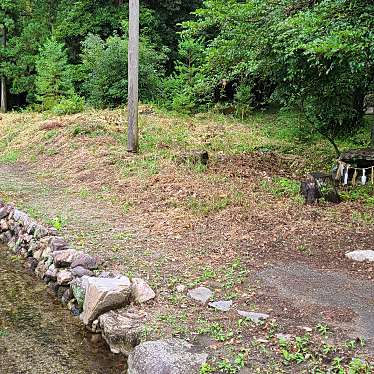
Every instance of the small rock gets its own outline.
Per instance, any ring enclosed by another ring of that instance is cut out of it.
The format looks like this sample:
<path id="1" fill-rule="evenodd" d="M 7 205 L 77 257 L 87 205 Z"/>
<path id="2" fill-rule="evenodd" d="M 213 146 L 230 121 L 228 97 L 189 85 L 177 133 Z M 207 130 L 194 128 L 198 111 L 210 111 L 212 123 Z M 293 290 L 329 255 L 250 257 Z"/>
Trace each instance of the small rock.
<path id="1" fill-rule="evenodd" d="M 42 261 L 40 261 L 37 266 L 35 270 L 35 273 L 39 278 L 43 279 L 48 269 L 49 265 Z"/>
<path id="2" fill-rule="evenodd" d="M 193 345 L 185 341 L 178 339 L 170 339 L 166 340 L 150 341 L 139 344 L 129 356 L 128 361 L 128 374 L 190 374 L 199 373 L 202 365 L 207 361 L 208 355 L 204 353 L 198 353 Z"/>
<path id="3" fill-rule="evenodd" d="M 41 225 L 36 225 L 33 235 L 35 239 L 39 240 L 40 239 L 47 236 L 48 234 L 48 230 L 44 227 Z"/>
<path id="4" fill-rule="evenodd" d="M 68 270 L 62 270 L 58 272 L 57 277 L 57 283 L 60 285 L 66 285 L 70 283 L 73 279 L 73 277 L 72 273 Z"/>
<path id="5" fill-rule="evenodd" d="M 74 277 L 79 277 L 88 276 L 90 277 L 94 275 L 94 274 L 92 271 L 80 266 L 78 266 L 71 269 L 71 273 L 72 273 Z"/>
<path id="6" fill-rule="evenodd" d="M 28 257 L 26 261 L 27 267 L 33 272 L 34 272 L 38 265 L 38 260 L 32 257 Z"/>
<path id="7" fill-rule="evenodd" d="M 53 252 L 66 250 L 68 249 L 68 245 L 64 239 L 60 237 L 51 237 L 48 244 L 52 251 Z"/>
<path id="8" fill-rule="evenodd" d="M 287 334 L 279 333 L 275 335 L 276 338 L 281 340 L 285 340 L 287 341 L 291 340 L 292 336 L 291 334 Z"/>
<path id="9" fill-rule="evenodd" d="M 144 280 L 140 278 L 133 278 L 132 280 L 131 295 L 134 302 L 139 303 L 139 304 L 144 303 L 154 298 L 155 298 L 156 294 Z"/>
<path id="10" fill-rule="evenodd" d="M 99 319 L 103 337 L 108 344 L 112 352 L 117 354 L 121 353 L 127 356 L 132 352 L 135 347 L 140 343 L 143 330 L 146 313 L 133 310 L 120 309 L 122 310 L 111 311 L 100 316 Z"/>
<path id="11" fill-rule="evenodd" d="M 123 276 L 120 278 L 100 278 L 90 277 L 86 278 L 87 284 L 86 294 L 84 300 L 82 318 L 83 323 L 86 325 L 90 324 L 102 314 L 112 310 L 127 306 L 130 302 L 131 284 L 129 278 Z"/>
<path id="12" fill-rule="evenodd" d="M 5 231 L 9 230 L 9 225 L 6 219 L 1 219 L 0 222 L 0 229 L 1 231 Z"/>
<path id="13" fill-rule="evenodd" d="M 226 301 L 223 300 L 215 302 L 210 302 L 208 305 L 213 308 L 220 311 L 227 312 L 230 310 L 233 303 L 230 299 L 230 301 Z"/>
<path id="14" fill-rule="evenodd" d="M 238 310 L 237 313 L 241 316 L 249 319 L 256 323 L 258 323 L 269 318 L 270 317 L 268 314 L 262 313 L 252 312 L 242 311 Z"/>
<path id="15" fill-rule="evenodd" d="M 345 254 L 346 257 L 354 261 L 361 262 L 367 261 L 370 262 L 374 262 L 374 250 L 357 250 Z"/>
<path id="16" fill-rule="evenodd" d="M 178 284 L 176 287 L 176 291 L 179 293 L 184 293 L 186 289 L 186 286 L 182 284 Z"/>
<path id="17" fill-rule="evenodd" d="M 68 304 L 70 300 L 72 300 L 74 297 L 74 295 L 71 288 L 69 287 L 70 288 L 66 289 L 61 299 L 62 303 L 64 304 Z"/>
<path id="18" fill-rule="evenodd" d="M 93 270 L 97 268 L 98 264 L 97 263 L 97 259 L 85 253 L 79 253 L 71 264 L 71 268 L 80 267 L 81 267 L 85 268 L 89 270 Z"/>
<path id="19" fill-rule="evenodd" d="M 33 252 L 33 256 L 36 260 L 40 261 L 42 257 L 43 251 L 42 249 L 39 249 Z"/>
<path id="20" fill-rule="evenodd" d="M 54 259 L 54 263 L 57 268 L 70 267 L 71 263 L 75 260 L 78 255 L 79 257 L 79 252 L 76 251 L 72 249 L 64 249 L 66 250 L 61 250 L 53 251 L 52 249 L 52 255 Z"/>
<path id="21" fill-rule="evenodd" d="M 196 301 L 201 302 L 203 305 L 213 297 L 213 292 L 209 289 L 205 287 L 198 287 L 196 288 L 188 291 L 188 293 L 189 297 Z"/>
<path id="22" fill-rule="evenodd" d="M 57 279 L 58 270 L 57 270 L 53 264 L 52 265 L 51 264 L 46 272 L 45 271 L 44 278 L 43 278 L 46 282 L 51 281 L 56 281 Z"/>

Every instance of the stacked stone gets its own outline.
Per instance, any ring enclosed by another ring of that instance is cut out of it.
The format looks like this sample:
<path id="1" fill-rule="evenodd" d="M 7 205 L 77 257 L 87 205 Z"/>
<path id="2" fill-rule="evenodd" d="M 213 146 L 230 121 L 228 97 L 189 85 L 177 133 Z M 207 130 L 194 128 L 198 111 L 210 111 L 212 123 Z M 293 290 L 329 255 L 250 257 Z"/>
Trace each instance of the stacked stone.
<path id="1" fill-rule="evenodd" d="M 64 239 L 58 236 L 58 232 L 54 229 L 41 225 L 32 219 L 25 213 L 0 201 L 0 243 L 6 244 L 12 252 L 25 258 L 29 268 L 33 272 L 48 285 L 59 299 L 74 315 L 79 317 L 88 329 L 94 333 L 101 334 L 109 346 L 112 352 L 119 353 L 129 356 L 128 374 L 159 374 L 163 373 L 184 374 L 199 373 L 201 365 L 207 360 L 208 355 L 204 353 L 198 353 L 192 345 L 180 339 L 173 339 L 141 343 L 141 337 L 147 321 L 147 313 L 141 309 L 141 305 L 155 298 L 155 293 L 143 279 L 139 278 L 131 279 L 115 272 L 99 272 L 99 259 L 83 252 L 72 249 Z"/>
<path id="2" fill-rule="evenodd" d="M 130 279 L 120 274 L 112 272 L 99 272 L 99 259 L 81 251 L 70 248 L 68 244 L 58 233 L 55 229 L 46 227 L 36 222 L 25 213 L 0 201 L 0 242 L 6 244 L 13 253 L 25 257 L 29 268 L 41 279 L 46 283 L 59 299 L 75 316 L 79 315 L 81 320 L 90 331 L 97 333 L 101 333 L 114 352 L 128 355 L 140 341 L 140 336 L 147 318 L 147 314 L 140 310 L 140 305 L 155 298 L 155 293 L 144 280 L 137 278 Z"/>

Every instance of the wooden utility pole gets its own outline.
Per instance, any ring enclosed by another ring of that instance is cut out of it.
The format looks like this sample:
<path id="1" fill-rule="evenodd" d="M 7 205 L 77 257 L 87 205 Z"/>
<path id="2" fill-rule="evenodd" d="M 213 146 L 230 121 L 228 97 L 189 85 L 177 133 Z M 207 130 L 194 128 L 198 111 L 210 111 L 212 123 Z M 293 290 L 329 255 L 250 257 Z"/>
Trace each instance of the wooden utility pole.
<path id="1" fill-rule="evenodd" d="M 138 150 L 138 115 L 139 81 L 139 0 L 129 0 L 129 34 L 128 57 L 128 151 L 136 153 Z"/>
<path id="2" fill-rule="evenodd" d="M 7 112 L 7 95 L 6 78 L 3 74 L 1 77 L 0 92 L 0 111 L 3 113 Z M 3 25 L 2 28 L 2 34 L 1 43 L 3 48 L 5 49 L 7 40 L 6 29 L 5 25 Z"/>

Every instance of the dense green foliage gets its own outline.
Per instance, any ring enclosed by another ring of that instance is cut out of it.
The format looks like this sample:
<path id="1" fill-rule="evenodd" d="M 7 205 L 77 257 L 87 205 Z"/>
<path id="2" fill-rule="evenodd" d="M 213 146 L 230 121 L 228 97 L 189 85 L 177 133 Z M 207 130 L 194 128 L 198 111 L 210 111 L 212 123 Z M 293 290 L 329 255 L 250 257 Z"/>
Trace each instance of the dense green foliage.
<path id="1" fill-rule="evenodd" d="M 303 114 L 311 129 L 322 134 L 333 143 L 337 136 L 355 131 L 362 123 L 365 96 L 373 92 L 374 68 L 374 3 L 370 0 L 232 0 L 159 1 L 147 0 L 142 2 L 141 17 L 141 31 L 142 35 L 140 87 L 141 100 L 156 102 L 174 110 L 189 112 L 212 109 L 245 117 L 252 111 L 272 105 L 296 109 Z M 98 107 L 123 105 L 126 101 L 127 71 L 127 33 L 128 3 L 121 0 L 56 0 L 22 0 L 18 1 L 2 0 L 0 7 L 0 16 L 8 34 L 7 48 L 0 48 L 0 75 L 6 75 L 14 103 L 42 103 L 44 109 L 50 109 L 64 100 L 83 101 Z M 59 80 L 51 88 L 51 80 L 58 70 Z"/>

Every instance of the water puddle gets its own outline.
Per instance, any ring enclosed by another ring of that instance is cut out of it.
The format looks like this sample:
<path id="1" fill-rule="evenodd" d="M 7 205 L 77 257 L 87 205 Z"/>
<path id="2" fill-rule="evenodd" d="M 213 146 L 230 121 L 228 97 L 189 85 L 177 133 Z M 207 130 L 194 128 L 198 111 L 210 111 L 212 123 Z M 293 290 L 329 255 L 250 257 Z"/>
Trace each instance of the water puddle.
<path id="1" fill-rule="evenodd" d="M 63 373 L 70 374 L 121 374 L 125 373 L 125 361 L 122 357 L 111 354 L 108 348 L 102 343 L 93 343 L 90 335 L 78 320 L 72 316 L 57 300 L 50 292 L 46 292 L 47 286 L 37 280 L 34 275 L 29 273 L 23 268 L 21 260 L 6 253 L 4 248 L 0 246 L 0 373 L 5 374 L 59 374 Z"/>

